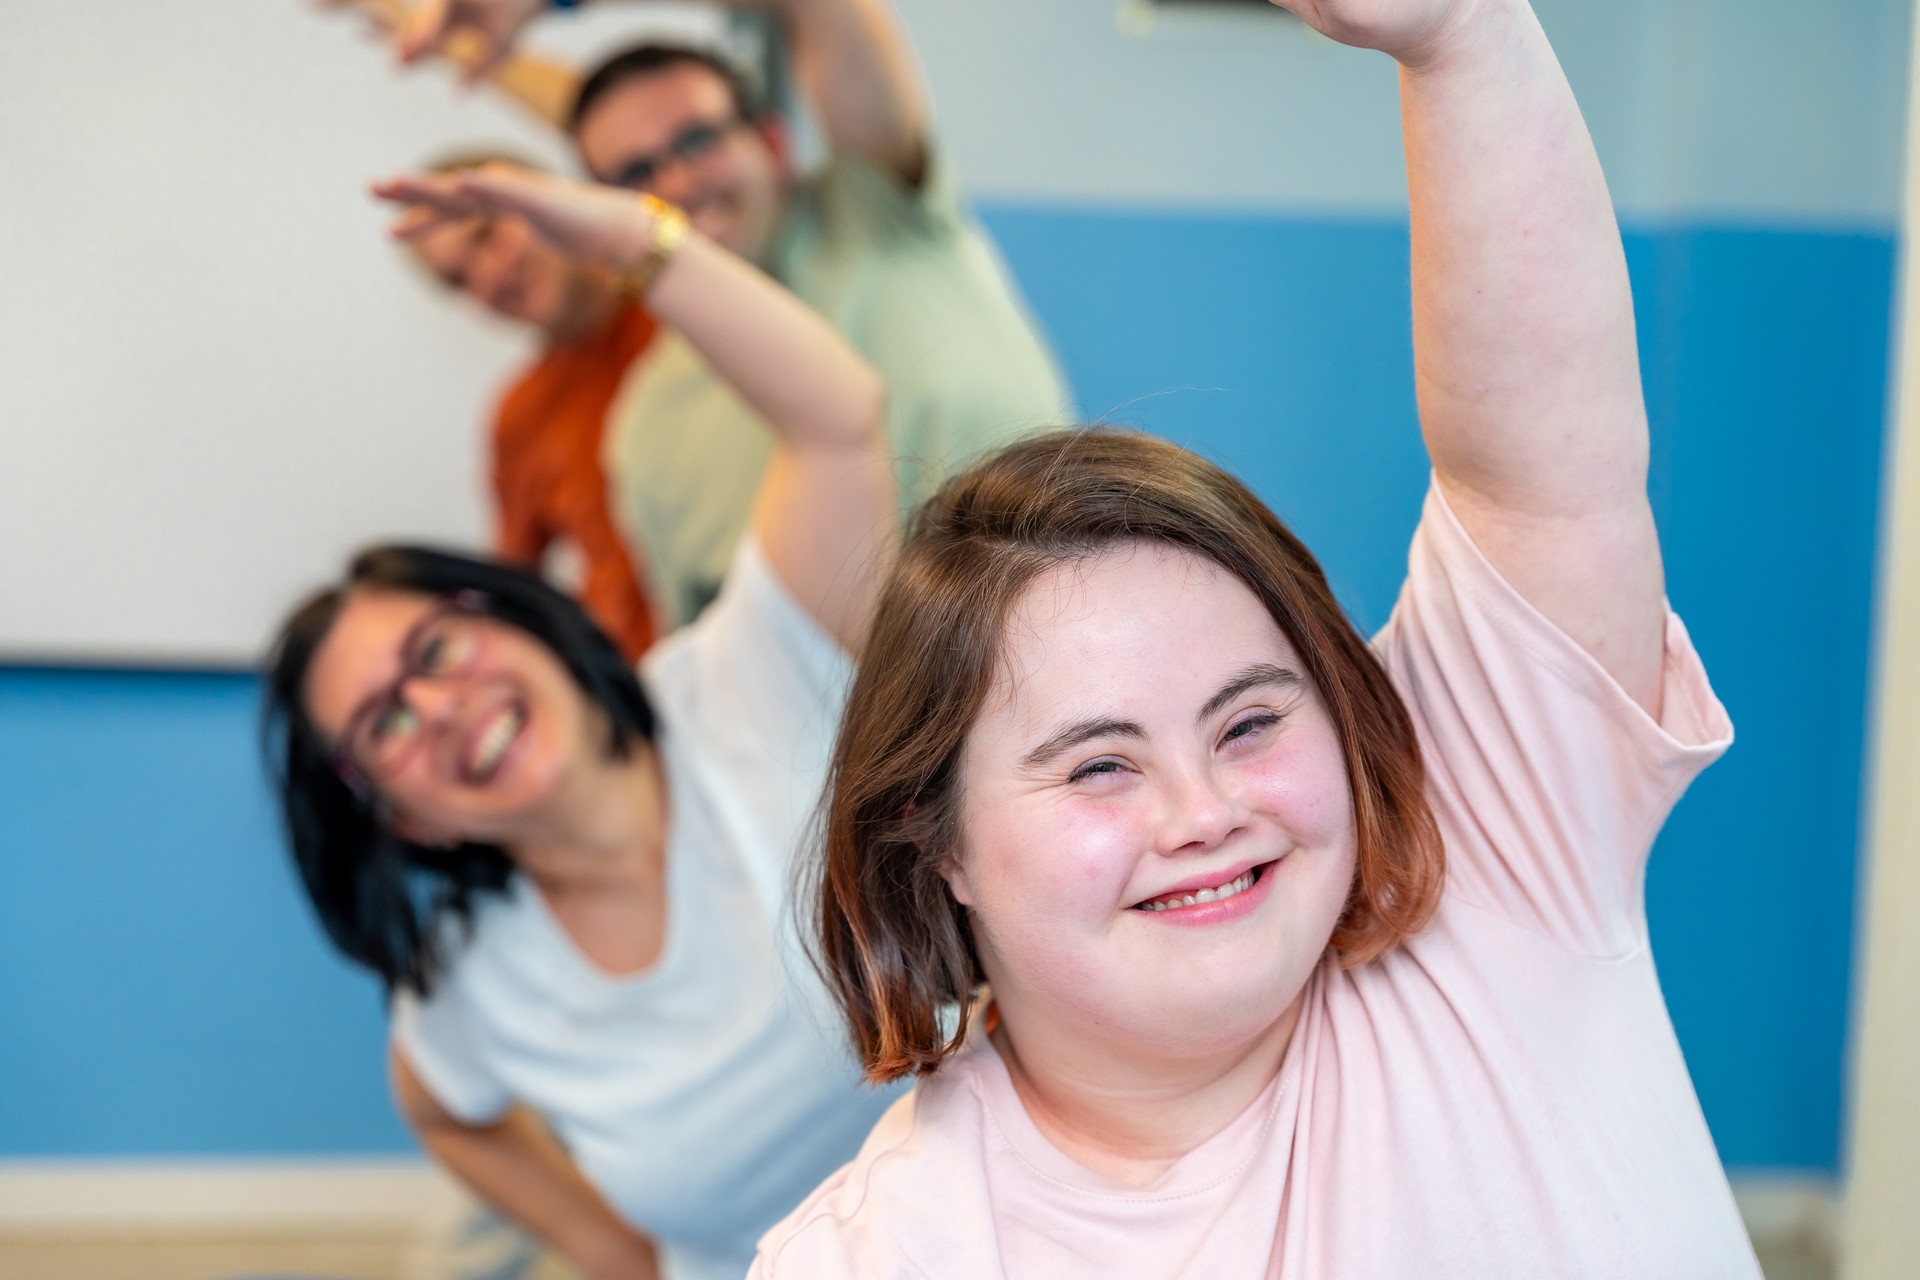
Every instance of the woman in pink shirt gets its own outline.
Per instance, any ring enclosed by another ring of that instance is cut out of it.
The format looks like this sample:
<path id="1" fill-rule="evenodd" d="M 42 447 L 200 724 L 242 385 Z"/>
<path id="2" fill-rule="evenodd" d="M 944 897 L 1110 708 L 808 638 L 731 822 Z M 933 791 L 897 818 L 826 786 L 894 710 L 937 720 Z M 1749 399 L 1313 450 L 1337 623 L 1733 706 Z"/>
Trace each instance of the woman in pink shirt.
<path id="1" fill-rule="evenodd" d="M 755 1274 L 768 1277 L 1755 1277 L 1758 1273 L 1666 1015 L 1648 946 L 1642 888 L 1646 854 L 1671 805 L 1732 732 L 1665 593 L 1646 483 L 1647 440 L 1625 263 L 1600 170 L 1565 79 L 1525 0 L 1285 0 L 1320 31 L 1399 60 L 1411 194 L 1415 347 L 1421 423 L 1435 470 L 1399 605 L 1370 645 L 1349 626 L 1307 550 L 1237 481 L 1171 444 L 1100 430 L 1019 444 L 953 482 L 922 511 L 883 598 L 836 748 L 819 885 L 818 949 L 871 1079 L 921 1076 L 848 1164 L 762 1241 Z"/>

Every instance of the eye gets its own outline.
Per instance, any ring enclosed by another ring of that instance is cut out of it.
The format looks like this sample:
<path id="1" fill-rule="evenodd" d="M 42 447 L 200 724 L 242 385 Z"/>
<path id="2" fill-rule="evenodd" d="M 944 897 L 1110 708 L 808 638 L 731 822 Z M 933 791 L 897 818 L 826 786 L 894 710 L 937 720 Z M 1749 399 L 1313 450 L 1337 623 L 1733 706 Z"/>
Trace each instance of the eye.
<path id="1" fill-rule="evenodd" d="M 656 176 L 656 165 L 652 160 L 642 159 L 632 162 L 615 173 L 611 185 L 634 191 L 644 191 L 651 186 Z"/>
<path id="2" fill-rule="evenodd" d="M 404 737 L 413 732 L 418 722 L 412 710 L 404 704 L 393 704 L 376 713 L 368 723 L 365 732 L 368 744 L 378 747 Z"/>
<path id="3" fill-rule="evenodd" d="M 722 136 L 720 129 L 710 124 L 702 124 L 688 127 L 673 142 L 673 152 L 683 160 L 695 160 L 713 148 Z"/>
<path id="4" fill-rule="evenodd" d="M 1123 771 L 1123 763 L 1108 757 L 1091 761 L 1077 767 L 1068 775 L 1068 782 L 1075 783 L 1092 778 L 1116 776 Z"/>
<path id="5" fill-rule="evenodd" d="M 1234 722 L 1227 730 L 1221 740 L 1223 745 L 1256 737 L 1281 722 L 1281 716 L 1275 712 L 1263 710 L 1249 714 Z"/>
<path id="6" fill-rule="evenodd" d="M 453 622 L 444 622 L 431 629 L 420 638 L 408 666 L 414 674 L 429 676 L 445 674 L 461 669 L 467 664 L 473 653 L 474 641 L 464 628 Z"/>

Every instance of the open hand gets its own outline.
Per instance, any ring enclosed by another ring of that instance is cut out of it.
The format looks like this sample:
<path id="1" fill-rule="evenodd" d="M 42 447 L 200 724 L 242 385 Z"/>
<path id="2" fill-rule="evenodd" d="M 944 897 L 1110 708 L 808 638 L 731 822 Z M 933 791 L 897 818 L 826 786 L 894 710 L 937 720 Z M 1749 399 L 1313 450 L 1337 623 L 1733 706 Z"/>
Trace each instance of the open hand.
<path id="1" fill-rule="evenodd" d="M 395 49 L 403 63 L 412 63 L 430 55 L 449 53 L 448 43 L 464 33 L 471 47 L 459 60 L 465 65 L 463 79 L 471 84 L 482 79 L 509 56 L 523 27 L 547 9 L 546 0 L 422 0 L 402 18 L 395 31 Z"/>
<path id="2" fill-rule="evenodd" d="M 513 214 L 521 216 L 560 251 L 572 257 L 619 271 L 630 269 L 644 256 L 651 232 L 649 216 L 639 197 L 621 190 L 531 172 L 508 165 L 490 164 L 480 168 L 442 174 L 406 174 L 374 184 L 372 190 L 380 198 L 410 207 L 391 227 L 396 238 L 412 240 L 447 222 L 465 218 Z"/>
<path id="3" fill-rule="evenodd" d="M 1470 24 L 1474 11 L 1503 3 L 1524 3 L 1524 0 L 1272 0 L 1336 42 L 1385 52 L 1405 64 L 1419 64 L 1441 54 L 1457 31 Z"/>
<path id="4" fill-rule="evenodd" d="M 389 38 L 397 30 L 408 14 L 407 0 L 313 0 L 314 7 L 324 12 L 343 12 L 355 14 L 366 22 L 366 29 L 384 39 Z"/>

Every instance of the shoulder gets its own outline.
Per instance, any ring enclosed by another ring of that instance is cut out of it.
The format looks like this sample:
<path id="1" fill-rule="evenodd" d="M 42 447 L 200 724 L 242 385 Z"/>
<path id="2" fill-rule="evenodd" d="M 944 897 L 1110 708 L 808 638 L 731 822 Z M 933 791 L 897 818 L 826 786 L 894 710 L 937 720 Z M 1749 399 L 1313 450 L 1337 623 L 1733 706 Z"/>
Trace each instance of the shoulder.
<path id="1" fill-rule="evenodd" d="M 852 659 L 781 583 L 752 535 L 740 540 L 718 596 L 700 617 L 656 646 L 640 667 L 649 694 L 665 704 L 670 726 L 675 714 L 688 715 L 696 701 L 727 700 L 784 694 L 809 699 L 844 690 L 852 675 Z"/>
<path id="2" fill-rule="evenodd" d="M 881 1118 L 854 1159 L 830 1177 L 760 1241 L 754 1275 L 769 1277 L 859 1276 L 863 1277 L 922 1276 L 944 1269 L 953 1259 L 973 1256 L 992 1242 L 991 1210 L 986 1198 L 979 1142 L 986 1119 L 969 1061 L 962 1055 L 894 1103 Z"/>
<path id="3" fill-rule="evenodd" d="M 843 151 L 832 152 L 824 163 L 807 174 L 794 185 L 785 229 L 790 248 L 803 251 L 813 242 L 843 243 L 849 248 L 874 248 L 959 237 L 970 225 L 961 191 L 937 145 L 930 148 L 926 171 L 919 183 L 912 185 L 857 155 Z"/>
<path id="4" fill-rule="evenodd" d="M 1430 487 L 1409 555 L 1408 576 L 1389 622 L 1374 639 L 1374 646 L 1418 720 L 1429 721 L 1437 714 L 1502 711 L 1543 726 L 1558 713 L 1578 708 L 1585 730 L 1609 729 L 1655 750 L 1706 754 L 1701 765 L 1723 751 L 1731 737 L 1731 723 L 1712 690 L 1703 665 L 1680 618 L 1668 610 L 1665 623 L 1664 714 L 1657 720 L 1642 710 L 1600 663 L 1507 581 L 1478 546 L 1435 485 Z"/>
<path id="5" fill-rule="evenodd" d="M 1730 745 L 1733 728 L 1678 617 L 1667 613 L 1660 716 L 1650 715 L 1583 646 L 1525 598 L 1484 555 L 1434 486 L 1410 550 L 1408 576 L 1391 619 L 1373 643 L 1417 733 L 1425 766 L 1427 793 L 1447 845 L 1448 893 L 1536 929 L 1587 955 L 1614 958 L 1645 944 L 1644 869 L 1655 834 L 1690 781 Z"/>

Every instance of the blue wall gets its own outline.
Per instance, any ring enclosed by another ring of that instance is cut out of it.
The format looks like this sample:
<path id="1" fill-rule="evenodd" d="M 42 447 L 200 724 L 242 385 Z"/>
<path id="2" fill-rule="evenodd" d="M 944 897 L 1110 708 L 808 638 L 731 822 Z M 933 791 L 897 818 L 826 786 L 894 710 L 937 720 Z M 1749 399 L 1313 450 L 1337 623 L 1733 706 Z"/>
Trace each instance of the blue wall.
<path id="1" fill-rule="evenodd" d="M 1670 588 L 1740 729 L 1739 743 L 1678 810 L 1657 852 L 1648 893 L 1669 1004 L 1727 1163 L 1832 1172 L 1837 1166 L 1873 544 L 1894 251 L 1891 236 L 1659 226 L 1629 232 L 1655 438 L 1653 487 L 1669 561 Z M 379 1152 L 407 1144 L 383 1097 L 378 992 L 326 953 L 276 840 L 253 748 L 254 682 L 246 676 L 44 671 L 0 669 L 0 1155 Z M 1318 549 L 1361 624 L 1375 626 L 1390 608 L 1426 475 L 1413 421 L 1404 222 L 1170 216 L 997 206 L 986 216 L 1055 340 L 1088 414 L 1145 426 L 1210 453 L 1246 477 Z"/>

